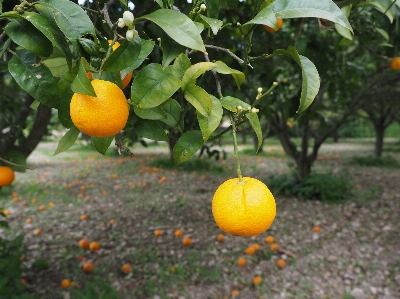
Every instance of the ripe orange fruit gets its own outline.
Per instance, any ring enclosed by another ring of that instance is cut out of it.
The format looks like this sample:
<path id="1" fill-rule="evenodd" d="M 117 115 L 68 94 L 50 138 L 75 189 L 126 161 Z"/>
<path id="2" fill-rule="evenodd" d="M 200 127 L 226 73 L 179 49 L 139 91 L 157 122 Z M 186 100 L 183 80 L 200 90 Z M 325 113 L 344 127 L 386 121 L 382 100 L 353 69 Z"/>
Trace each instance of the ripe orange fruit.
<path id="1" fill-rule="evenodd" d="M 37 203 L 37 199 L 35 198 L 34 198 L 30 201 L 33 203 Z"/>
<path id="2" fill-rule="evenodd" d="M 96 241 L 94 241 L 89 244 L 89 249 L 92 251 L 96 251 L 100 249 L 100 244 Z"/>
<path id="3" fill-rule="evenodd" d="M 218 242 L 223 242 L 224 240 L 224 235 L 223 234 L 219 234 L 217 238 Z"/>
<path id="4" fill-rule="evenodd" d="M 32 218 L 28 218 L 24 221 L 27 223 L 32 223 Z"/>
<path id="5" fill-rule="evenodd" d="M 257 277 L 254 277 L 252 281 L 254 285 L 257 285 L 261 283 L 262 282 L 262 278 L 259 276 L 255 276 Z"/>
<path id="6" fill-rule="evenodd" d="M 42 232 L 40 228 L 36 228 L 38 229 L 35 229 L 33 233 L 36 235 L 42 234 L 40 233 Z"/>
<path id="7" fill-rule="evenodd" d="M 16 202 L 20 201 L 19 200 L 19 198 L 17 197 L 13 197 L 13 201 Z"/>
<path id="8" fill-rule="evenodd" d="M 80 220 L 83 221 L 87 220 L 87 215 L 84 214 L 80 216 Z"/>
<path id="9" fill-rule="evenodd" d="M 113 225 L 115 223 L 115 219 L 110 219 L 109 222 L 110 225 Z"/>
<path id="10" fill-rule="evenodd" d="M 70 286 L 72 287 L 76 287 L 77 286 L 77 282 L 73 281 L 72 280 Z"/>
<path id="11" fill-rule="evenodd" d="M 9 210 L 3 210 L 1 211 L 0 209 L 0 213 L 1 212 L 6 216 L 8 216 L 10 214 Z"/>
<path id="12" fill-rule="evenodd" d="M 260 234 L 270 227 L 276 215 L 276 206 L 274 197 L 266 185 L 260 181 L 256 179 L 248 177 L 244 177 L 241 183 L 238 178 L 229 179 L 218 187 L 214 195 L 212 202 L 212 210 L 215 221 L 219 228 L 229 234 L 240 236 L 252 236 Z"/>
<path id="13" fill-rule="evenodd" d="M 91 83 L 96 93 L 97 97 L 75 93 L 72 97 L 70 105 L 70 113 L 72 121 L 79 130 L 87 135 L 101 138 L 104 137 L 110 137 L 120 132 L 125 126 L 127 122 L 129 114 L 129 109 L 127 101 L 123 92 L 116 84 L 108 81 L 95 79 Z"/>
<path id="14" fill-rule="evenodd" d="M 26 285 L 27 281 L 25 278 L 21 278 L 21 283 L 24 285 Z"/>
<path id="15" fill-rule="evenodd" d="M 277 19 L 277 25 L 278 29 L 276 30 L 266 25 L 264 25 L 264 29 L 268 32 L 271 33 L 277 32 L 276 31 L 280 30 L 281 26 L 282 28 L 283 20 L 281 19 Z"/>
<path id="16" fill-rule="evenodd" d="M 240 291 L 235 289 L 231 291 L 231 296 L 234 297 L 239 295 L 240 293 Z"/>
<path id="17" fill-rule="evenodd" d="M 45 206 L 44 205 L 40 205 L 38 209 L 41 211 L 45 210 Z"/>
<path id="18" fill-rule="evenodd" d="M 70 283 L 69 279 L 63 279 L 61 283 L 61 287 L 63 288 L 67 288 L 70 287 L 71 283 Z"/>
<path id="19" fill-rule="evenodd" d="M 127 274 L 131 271 L 131 267 L 130 264 L 124 264 L 121 269 L 122 272 L 126 274 Z"/>
<path id="20" fill-rule="evenodd" d="M 83 271 L 87 273 L 93 271 L 95 267 L 93 263 L 91 262 L 86 262 L 82 267 Z"/>
<path id="21" fill-rule="evenodd" d="M 273 236 L 267 236 L 265 240 L 266 243 L 274 243 L 275 240 Z"/>
<path id="22" fill-rule="evenodd" d="M 282 268 L 286 267 L 286 263 L 285 260 L 281 259 L 278 259 L 276 263 L 278 267 Z"/>
<path id="23" fill-rule="evenodd" d="M 246 254 L 251 255 L 255 254 L 256 250 L 253 246 L 250 246 L 246 248 L 245 253 Z"/>
<path id="24" fill-rule="evenodd" d="M 242 267 L 244 267 L 246 264 L 246 259 L 242 257 L 241 257 L 237 260 L 237 264 Z"/>
<path id="25" fill-rule="evenodd" d="M 278 251 L 280 247 L 277 243 L 273 243 L 272 245 L 271 243 L 270 249 L 274 251 Z"/>
<path id="26" fill-rule="evenodd" d="M 176 237 L 180 237 L 183 236 L 183 231 L 178 229 L 178 230 L 175 231 L 175 235 Z"/>
<path id="27" fill-rule="evenodd" d="M 390 63 L 390 68 L 394 70 L 400 70 L 400 57 L 396 57 L 392 59 Z"/>
<path id="28" fill-rule="evenodd" d="M 54 205 L 54 202 L 50 202 L 48 203 L 49 207 L 54 207 L 55 203 Z"/>
<path id="29" fill-rule="evenodd" d="M 86 239 L 82 239 L 78 242 L 80 243 L 78 244 L 81 249 L 85 249 L 84 250 L 89 248 L 89 244 L 90 245 L 88 240 Z"/>
<path id="30" fill-rule="evenodd" d="M 190 246 L 192 243 L 192 241 L 190 237 L 185 237 L 182 242 L 183 245 L 186 246 Z"/>
<path id="31" fill-rule="evenodd" d="M 314 226 L 313 231 L 316 233 L 320 233 L 321 232 L 321 228 L 318 226 Z"/>
<path id="32" fill-rule="evenodd" d="M 11 185 L 15 178 L 15 174 L 13 169 L 7 166 L 0 166 L 0 187 L 5 186 Z"/>
<path id="33" fill-rule="evenodd" d="M 260 250 L 261 248 L 259 244 L 257 243 L 253 244 L 252 246 L 255 250 L 256 251 Z"/>
<path id="34" fill-rule="evenodd" d="M 155 236 L 160 237 L 158 236 L 162 236 L 163 233 L 162 230 L 155 230 L 154 232 Z"/>

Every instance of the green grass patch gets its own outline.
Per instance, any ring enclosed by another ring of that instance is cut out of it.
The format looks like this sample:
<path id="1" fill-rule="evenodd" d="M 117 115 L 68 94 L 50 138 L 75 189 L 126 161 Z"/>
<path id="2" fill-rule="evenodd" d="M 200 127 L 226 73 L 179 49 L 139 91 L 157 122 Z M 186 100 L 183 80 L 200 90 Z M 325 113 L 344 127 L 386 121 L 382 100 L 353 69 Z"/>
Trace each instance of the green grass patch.
<path id="1" fill-rule="evenodd" d="M 400 164 L 396 159 L 391 156 L 376 157 L 372 156 L 355 156 L 351 159 L 350 163 L 354 165 L 365 166 L 370 166 L 381 167 L 385 168 L 386 167 L 395 168 L 399 168 Z"/>
<path id="2" fill-rule="evenodd" d="M 177 169 L 189 172 L 197 171 L 199 173 L 204 173 L 208 172 L 215 173 L 224 173 L 227 171 L 220 165 L 216 165 L 216 162 L 208 159 L 193 158 L 177 166 L 170 158 L 162 157 L 154 159 L 149 166 L 170 170 Z"/>
<path id="3" fill-rule="evenodd" d="M 326 202 L 342 202 L 350 197 L 354 188 L 350 175 L 346 172 L 342 172 L 340 176 L 335 176 L 331 173 L 317 173 L 313 172 L 306 178 L 299 180 L 292 176 L 284 174 L 277 176 L 272 176 L 264 182 L 271 190 L 274 195 L 283 194 L 287 196 L 293 195 L 301 199 L 320 200 Z"/>
<path id="4" fill-rule="evenodd" d="M 257 152 L 253 149 L 245 149 L 241 151 L 240 150 L 240 154 L 257 156 L 268 157 L 283 158 L 288 157 L 286 154 L 280 151 L 260 151 L 256 153 Z"/>

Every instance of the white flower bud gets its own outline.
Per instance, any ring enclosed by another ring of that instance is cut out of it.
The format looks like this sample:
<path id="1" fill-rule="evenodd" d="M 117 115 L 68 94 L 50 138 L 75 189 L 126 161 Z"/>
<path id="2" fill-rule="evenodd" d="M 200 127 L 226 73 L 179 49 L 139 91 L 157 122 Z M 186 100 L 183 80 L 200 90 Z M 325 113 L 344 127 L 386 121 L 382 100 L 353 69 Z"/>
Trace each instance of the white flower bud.
<path id="1" fill-rule="evenodd" d="M 135 30 L 127 30 L 126 35 L 126 39 L 129 41 L 133 41 L 138 34 L 139 33 Z"/>
<path id="2" fill-rule="evenodd" d="M 128 25 L 132 24 L 134 20 L 134 16 L 133 16 L 132 12 L 128 11 L 124 11 L 123 15 L 123 19 L 126 25 Z"/>
<path id="3" fill-rule="evenodd" d="M 251 111 L 251 113 L 257 113 L 258 111 L 258 109 L 254 108 L 252 108 Z"/>
<path id="4" fill-rule="evenodd" d="M 263 89 L 261 88 L 263 87 L 260 87 L 257 89 L 258 93 L 261 93 Z"/>
<path id="5" fill-rule="evenodd" d="M 126 25 L 123 19 L 121 18 L 118 19 L 118 24 L 117 24 L 119 28 L 122 28 L 126 26 Z"/>
<path id="6" fill-rule="evenodd" d="M 278 82 L 273 82 L 273 85 L 276 86 L 278 85 Z"/>
<path id="7" fill-rule="evenodd" d="M 206 6 L 204 3 L 200 5 L 200 9 L 201 11 L 205 11 L 206 10 Z"/>
<path id="8" fill-rule="evenodd" d="M 239 106 L 236 107 L 239 112 L 243 110 L 243 107 L 239 105 Z"/>

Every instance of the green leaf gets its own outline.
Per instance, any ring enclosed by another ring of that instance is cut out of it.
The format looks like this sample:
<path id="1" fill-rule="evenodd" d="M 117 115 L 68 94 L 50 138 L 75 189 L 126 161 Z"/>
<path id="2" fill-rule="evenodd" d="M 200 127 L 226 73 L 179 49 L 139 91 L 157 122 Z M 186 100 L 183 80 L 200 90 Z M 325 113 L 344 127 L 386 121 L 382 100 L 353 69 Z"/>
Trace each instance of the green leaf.
<path id="1" fill-rule="evenodd" d="M 214 67 L 213 65 L 212 69 L 221 74 L 231 74 L 235 81 L 239 89 L 240 89 L 241 84 L 244 82 L 245 78 L 245 76 L 243 72 L 233 69 L 229 67 L 224 63 L 221 61 L 216 61 Z"/>
<path id="2" fill-rule="evenodd" d="M 182 53 L 175 59 L 172 70 L 172 74 L 177 78 L 181 80 L 182 80 L 183 77 L 186 71 L 191 65 L 191 63 L 189 59 L 186 55 Z"/>
<path id="3" fill-rule="evenodd" d="M 166 119 L 166 117 L 159 105 L 158 107 L 156 107 L 148 109 L 143 109 L 136 107 L 134 107 L 134 111 L 137 116 L 143 119 L 156 120 L 161 120 Z"/>
<path id="4" fill-rule="evenodd" d="M 42 14 L 48 15 L 52 14 L 58 26 L 67 38 L 72 41 L 77 41 L 79 37 L 89 34 L 95 35 L 95 28 L 88 15 L 80 6 L 68 0 L 42 0 L 34 6 Z"/>
<path id="5" fill-rule="evenodd" d="M 218 12 L 220 7 L 219 4 L 219 0 L 206 0 L 207 14 L 212 18 L 217 18 L 218 16 Z"/>
<path id="6" fill-rule="evenodd" d="M 175 127 L 180 119 L 181 111 L 182 109 L 179 103 L 175 100 L 171 98 L 162 104 L 160 107 L 161 108 L 163 113 L 166 117 L 165 119 L 161 119 L 161 122 L 162 121 L 171 127 Z M 184 127 L 184 123 L 182 118 L 178 127 L 176 128 L 183 132 Z"/>
<path id="7" fill-rule="evenodd" d="M 393 4 L 393 0 L 369 0 L 366 2 L 361 2 L 356 6 L 359 7 L 372 7 L 379 11 L 387 16 L 391 23 L 392 23 L 394 19 L 396 16 L 396 5 Z M 399 5 L 398 3 L 400 2 L 396 1 L 397 5 Z"/>
<path id="8" fill-rule="evenodd" d="M 74 80 L 77 75 L 79 68 L 75 66 L 71 71 L 64 74 L 60 79 L 57 86 L 60 94 L 60 106 L 58 110 L 58 117 L 61 123 L 64 127 L 69 128 L 73 126 L 73 124 L 70 115 L 70 105 L 71 99 L 74 93 L 72 90 L 72 84 Z"/>
<path id="9" fill-rule="evenodd" d="M 15 54 L 9 61 L 8 66 L 10 73 L 23 90 L 27 92 L 36 100 L 47 106 L 58 109 L 59 105 L 59 96 L 56 81 L 47 67 L 39 63 L 41 58 L 26 50 L 19 50 Z"/>
<path id="10" fill-rule="evenodd" d="M 138 58 L 141 48 L 141 41 L 138 39 L 131 41 L 126 40 L 114 51 L 110 55 L 104 62 L 102 68 L 104 70 L 113 71 L 117 72 L 130 67 L 136 60 Z"/>
<path id="11" fill-rule="evenodd" d="M 203 15 L 199 14 L 198 17 L 200 17 L 203 21 L 202 23 L 208 27 L 210 27 L 214 35 L 217 35 L 218 32 L 223 25 L 223 22 L 220 20 L 212 18 L 207 17 Z"/>
<path id="12" fill-rule="evenodd" d="M 257 136 L 258 142 L 258 144 L 256 152 L 259 150 L 262 144 L 262 140 L 263 140 L 262 136 L 262 132 L 260 122 L 257 114 L 255 113 L 248 113 L 246 114 L 245 114 L 249 121 L 251 125 Z"/>
<path id="13" fill-rule="evenodd" d="M 200 62 L 189 67 L 186 71 L 182 79 L 182 90 L 185 91 L 188 86 L 196 83 L 196 79 L 201 75 L 203 74 L 212 67 L 214 66 L 214 63 L 210 62 Z"/>
<path id="14" fill-rule="evenodd" d="M 121 77 L 123 78 L 129 73 L 139 67 L 145 60 L 152 51 L 155 43 L 153 41 L 149 40 L 141 40 L 141 47 L 139 55 L 135 61 L 135 62 L 125 69 L 121 71 Z M 136 39 L 141 39 L 138 37 L 136 37 Z"/>
<path id="15" fill-rule="evenodd" d="M 193 84 L 194 85 L 189 85 L 185 91 L 184 96 L 186 100 L 194 106 L 199 113 L 206 117 L 208 117 L 212 110 L 213 104 L 212 105 L 211 95 L 206 92 L 205 90 L 198 86 Z"/>
<path id="16" fill-rule="evenodd" d="M 18 165 L 22 165 L 22 166 L 22 167 L 10 164 L 4 164 L 11 168 L 15 171 L 20 172 L 25 172 L 26 170 L 23 166 L 25 166 L 27 161 L 27 157 L 17 150 L 12 149 L 7 151 L 2 155 L 2 158 L 13 163 Z M 2 160 L 1 162 L 0 160 L 0 165 L 3 164 Z"/>
<path id="17" fill-rule="evenodd" d="M 48 67 L 54 77 L 60 77 L 64 75 L 65 73 L 69 71 L 69 70 L 66 59 L 62 57 L 56 57 L 58 58 L 54 58 L 43 60 L 42 63 Z"/>
<path id="18" fill-rule="evenodd" d="M 17 44 L 31 52 L 39 56 L 47 57 L 51 54 L 53 50 L 52 43 L 47 39 L 45 35 L 29 22 L 23 19 L 13 19 L 5 28 L 4 30 L 11 39 Z"/>
<path id="19" fill-rule="evenodd" d="M 173 149 L 173 157 L 176 164 L 179 164 L 190 159 L 195 155 L 198 150 L 200 150 L 203 144 L 203 139 L 202 132 L 198 130 L 193 130 L 185 133 L 181 136 L 175 145 Z"/>
<path id="20" fill-rule="evenodd" d="M 353 36 L 350 30 L 342 26 L 335 23 L 335 28 L 338 33 L 345 38 L 350 39 L 348 40 L 353 40 Z M 349 17 L 352 5 L 350 4 L 341 8 L 342 12 L 344 13 L 347 18 Z"/>
<path id="21" fill-rule="evenodd" d="M 74 144 L 78 137 L 80 132 L 75 126 L 72 126 L 67 132 L 60 140 L 58 144 L 57 148 L 54 154 L 52 155 L 56 155 L 62 152 L 66 151 Z"/>
<path id="22" fill-rule="evenodd" d="M 86 71 L 83 66 L 83 62 L 84 58 L 81 58 L 81 62 L 79 66 L 79 69 L 78 74 L 75 78 L 73 82 L 71 87 L 73 92 L 81 94 L 90 95 L 88 96 L 96 97 L 96 94 L 86 73 Z"/>
<path id="23" fill-rule="evenodd" d="M 252 107 L 249 104 L 237 98 L 229 96 L 228 96 L 221 98 L 220 101 L 223 107 L 229 111 L 234 112 L 238 112 L 236 107 L 240 106 L 242 107 L 246 110 L 250 107 Z"/>
<path id="24" fill-rule="evenodd" d="M 184 14 L 174 10 L 170 9 L 160 9 L 152 13 L 138 18 L 134 21 L 139 21 L 145 19 L 147 19 L 153 22 L 159 26 L 173 39 L 178 43 L 186 47 L 197 50 L 202 52 L 206 51 L 203 41 L 197 28 L 191 19 Z"/>
<path id="25" fill-rule="evenodd" d="M 181 81 L 162 69 L 161 65 L 153 63 L 146 66 L 139 72 L 132 84 L 131 91 L 131 99 L 139 108 L 146 109 L 158 106 L 170 98 L 181 86 Z"/>
<path id="26" fill-rule="evenodd" d="M 279 49 L 274 51 L 274 54 L 282 55 L 286 55 L 290 57 L 296 61 L 302 70 L 302 89 L 300 101 L 300 105 L 297 112 L 300 113 L 304 111 L 307 107 L 311 105 L 314 99 L 318 93 L 320 85 L 320 78 L 317 70 L 314 64 L 307 58 L 298 54 L 296 49 L 291 46 L 287 50 L 283 50 Z"/>
<path id="27" fill-rule="evenodd" d="M 386 31 L 381 28 L 376 27 L 375 29 L 385 40 L 387 43 L 389 40 L 389 35 Z"/>
<path id="28" fill-rule="evenodd" d="M 168 142 L 168 137 L 165 131 L 156 121 L 152 120 L 147 120 L 141 119 L 143 120 L 140 120 L 134 124 L 134 128 L 137 134 L 142 137 L 157 141 L 164 141 Z"/>
<path id="29" fill-rule="evenodd" d="M 29 12 L 25 12 L 22 16 L 31 23 L 49 39 L 55 47 L 61 51 L 66 59 L 70 69 L 72 66 L 72 56 L 71 51 L 67 42 L 64 36 L 57 26 L 53 26 L 53 24 L 45 17 L 37 13 Z"/>
<path id="30" fill-rule="evenodd" d="M 222 106 L 220 102 L 216 97 L 212 96 L 211 95 L 212 105 L 213 105 L 212 110 L 208 118 L 199 113 L 197 113 L 197 117 L 203 136 L 203 141 L 207 141 L 211 134 L 217 129 L 220 124 L 222 118 L 223 112 Z"/>
<path id="31" fill-rule="evenodd" d="M 353 32 L 352 28 L 346 17 L 337 5 L 331 0 L 320 0 L 316 1 L 308 0 L 310 1 L 305 0 L 301 1 L 297 0 L 278 0 L 267 6 L 274 12 L 277 19 L 298 18 L 313 17 L 326 19 L 338 24 L 348 29 Z"/>
<path id="32" fill-rule="evenodd" d="M 249 27 L 254 24 L 257 24 L 266 25 L 276 30 L 278 29 L 277 26 L 277 20 L 274 13 L 273 12 L 269 6 L 268 6 L 266 7 L 265 7 L 251 20 L 242 25 L 244 32 L 247 32 Z"/>
<path id="33" fill-rule="evenodd" d="M 164 68 L 168 66 L 178 55 L 184 52 L 186 48 L 176 42 L 166 34 L 163 34 L 162 39 L 162 48 L 163 54 L 162 61 L 162 65 Z"/>
<path id="34" fill-rule="evenodd" d="M 93 137 L 92 135 L 91 140 L 95 148 L 100 154 L 105 155 L 114 138 L 114 136 L 103 138 Z"/>

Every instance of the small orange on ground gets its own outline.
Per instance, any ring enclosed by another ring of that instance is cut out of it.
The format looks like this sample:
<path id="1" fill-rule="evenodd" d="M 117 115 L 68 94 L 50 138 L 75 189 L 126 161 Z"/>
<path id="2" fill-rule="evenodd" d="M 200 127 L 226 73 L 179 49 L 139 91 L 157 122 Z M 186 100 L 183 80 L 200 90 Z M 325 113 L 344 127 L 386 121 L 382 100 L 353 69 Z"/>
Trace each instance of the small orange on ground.
<path id="1" fill-rule="evenodd" d="M 54 205 L 54 202 L 50 202 L 48 203 L 49 207 L 54 207 L 55 203 Z"/>
<path id="2" fill-rule="evenodd" d="M 10 214 L 9 210 L 5 209 L 6 210 L 0 211 L 6 216 L 8 216 Z"/>
<path id="3" fill-rule="evenodd" d="M 261 283 L 262 282 L 262 278 L 259 276 L 255 276 L 257 277 L 254 277 L 252 281 L 254 285 L 257 285 Z"/>
<path id="4" fill-rule="evenodd" d="M 100 249 L 100 244 L 96 241 L 94 241 L 89 244 L 89 249 L 92 251 L 96 251 Z"/>
<path id="5" fill-rule="evenodd" d="M 37 203 L 37 199 L 35 198 L 34 197 L 31 201 L 31 203 Z"/>
<path id="6" fill-rule="evenodd" d="M 13 191 L 11 194 L 12 198 L 13 197 L 17 196 L 17 192 Z"/>
<path id="7" fill-rule="evenodd" d="M 239 295 L 240 293 L 240 291 L 235 289 L 231 291 L 231 296 L 234 297 Z"/>
<path id="8" fill-rule="evenodd" d="M 275 240 L 273 236 L 267 236 L 265 240 L 265 242 L 271 244 L 272 242 L 273 244 Z"/>
<path id="9" fill-rule="evenodd" d="M 110 219 L 109 222 L 110 225 L 113 225 L 115 223 L 115 219 Z"/>
<path id="10" fill-rule="evenodd" d="M 35 229 L 33 232 L 36 236 L 37 235 L 41 234 L 41 232 L 42 232 L 40 228 Z"/>
<path id="11" fill-rule="evenodd" d="M 179 230 L 174 231 L 176 232 L 174 233 L 176 237 L 182 237 L 183 235 L 183 231 L 178 229 Z"/>
<path id="12" fill-rule="evenodd" d="M 71 284 L 69 279 L 63 279 L 61 283 L 61 287 L 64 288 L 66 288 L 70 287 Z"/>
<path id="13" fill-rule="evenodd" d="M 246 254 L 251 255 L 255 254 L 256 250 L 253 246 L 250 246 L 246 248 L 245 253 Z"/>
<path id="14" fill-rule="evenodd" d="M 72 97 L 70 104 L 70 113 L 72 121 L 79 130 L 87 135 L 101 138 L 114 136 L 124 128 L 127 122 L 129 114 L 129 109 L 127 100 L 122 90 L 115 84 L 108 81 L 95 79 L 90 82 L 97 96 L 96 97 L 75 93 Z"/>
<path id="15" fill-rule="evenodd" d="M 286 267 L 286 263 L 285 260 L 281 259 L 278 259 L 276 263 L 279 268 L 283 268 Z"/>
<path id="16" fill-rule="evenodd" d="M 88 249 L 90 244 L 88 240 L 84 238 L 83 240 L 82 238 L 79 242 L 79 244 L 78 244 L 81 249 Z"/>
<path id="17" fill-rule="evenodd" d="M 183 245 L 186 246 L 190 246 L 192 243 L 192 241 L 190 237 L 185 237 L 182 242 Z"/>
<path id="18" fill-rule="evenodd" d="M 20 261 L 24 261 L 25 259 L 25 258 L 22 254 L 20 257 Z"/>
<path id="19" fill-rule="evenodd" d="M 267 32 L 272 33 L 276 32 L 276 31 L 280 30 L 281 26 L 282 28 L 283 20 L 281 19 L 277 19 L 277 25 L 278 29 L 276 30 L 271 27 L 270 27 L 266 25 L 264 25 L 264 28 Z"/>
<path id="20" fill-rule="evenodd" d="M 77 282 L 73 281 L 72 280 L 70 286 L 72 287 L 76 287 L 77 286 Z"/>
<path id="21" fill-rule="evenodd" d="M 25 201 L 23 201 L 21 202 L 22 206 L 26 206 L 27 204 L 27 202 Z"/>
<path id="22" fill-rule="evenodd" d="M 256 251 L 260 250 L 261 248 L 259 244 L 257 243 L 253 243 L 255 244 L 251 245 L 255 250 Z"/>
<path id="23" fill-rule="evenodd" d="M 45 206 L 44 205 L 40 205 L 38 209 L 41 211 L 45 210 Z"/>
<path id="24" fill-rule="evenodd" d="M 11 185 L 15 178 L 15 174 L 13 169 L 7 166 L 0 166 L 0 187 L 5 186 Z"/>
<path id="25" fill-rule="evenodd" d="M 165 176 L 161 177 L 158 181 L 159 183 L 163 183 L 163 182 L 167 181 L 167 177 Z"/>
<path id="26" fill-rule="evenodd" d="M 224 240 L 224 235 L 223 234 L 219 234 L 217 238 L 218 242 L 223 242 Z"/>
<path id="27" fill-rule="evenodd" d="M 176 270 L 174 266 L 171 266 L 169 269 L 170 272 L 175 272 L 175 270 Z"/>
<path id="28" fill-rule="evenodd" d="M 87 215 L 84 214 L 80 216 L 80 220 L 83 221 L 87 220 Z"/>
<path id="29" fill-rule="evenodd" d="M 127 274 L 131 271 L 131 267 L 130 264 L 124 264 L 121 269 L 122 272 L 126 274 Z"/>
<path id="30" fill-rule="evenodd" d="M 80 263 L 81 262 L 85 259 L 84 256 L 81 255 L 77 257 L 77 259 Z"/>
<path id="31" fill-rule="evenodd" d="M 90 272 L 92 272 L 93 271 L 95 267 L 93 263 L 91 262 L 86 262 L 82 267 L 83 271 L 87 273 Z"/>
<path id="32" fill-rule="evenodd" d="M 240 257 L 239 259 L 238 257 L 237 263 L 239 266 L 244 267 L 246 264 L 246 259 L 242 257 Z"/>
<path id="33" fill-rule="evenodd" d="M 24 285 L 26 285 L 27 281 L 25 278 L 21 278 L 21 283 Z"/>
<path id="34" fill-rule="evenodd" d="M 157 236 L 158 237 L 163 235 L 163 231 L 161 230 L 155 230 L 154 232 L 155 236 Z"/>
<path id="35" fill-rule="evenodd" d="M 318 226 L 314 226 L 313 231 L 316 233 L 320 233 L 321 232 L 321 228 Z"/>
<path id="36" fill-rule="evenodd" d="M 400 57 L 396 57 L 392 59 L 390 63 L 390 68 L 393 70 L 400 70 Z"/>
<path id="37" fill-rule="evenodd" d="M 280 247 L 277 243 L 273 243 L 272 245 L 271 243 L 270 249 L 274 251 L 278 251 Z"/>
<path id="38" fill-rule="evenodd" d="M 32 223 L 32 218 L 28 218 L 24 221 L 27 223 Z"/>
<path id="39" fill-rule="evenodd" d="M 17 197 L 13 197 L 13 201 L 16 202 L 20 201 L 19 200 L 19 198 Z"/>
<path id="40" fill-rule="evenodd" d="M 276 213 L 276 205 L 274 197 L 266 185 L 260 181 L 256 179 L 248 177 L 243 177 L 241 183 L 237 177 L 226 181 L 217 188 L 212 201 L 212 210 L 215 221 L 219 228 L 229 234 L 240 236 L 254 236 L 260 234 L 269 228 L 274 220 Z"/>

